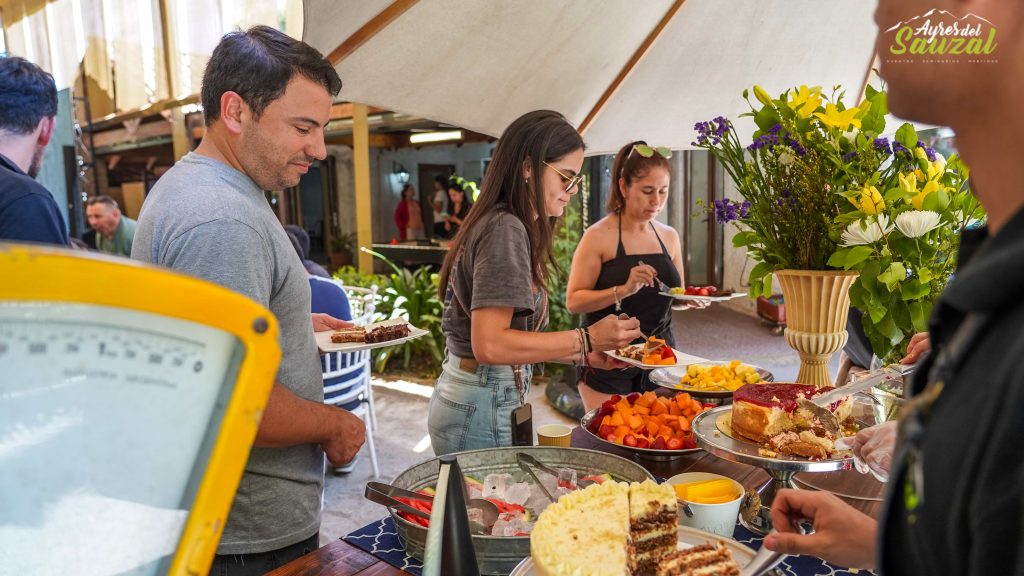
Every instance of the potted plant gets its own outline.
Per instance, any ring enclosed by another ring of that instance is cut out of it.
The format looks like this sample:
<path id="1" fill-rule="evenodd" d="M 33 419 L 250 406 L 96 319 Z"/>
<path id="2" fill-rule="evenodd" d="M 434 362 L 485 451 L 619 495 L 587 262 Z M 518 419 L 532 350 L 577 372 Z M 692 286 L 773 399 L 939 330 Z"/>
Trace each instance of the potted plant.
<path id="1" fill-rule="evenodd" d="M 335 270 L 352 264 L 354 259 L 353 255 L 357 244 L 357 236 L 353 233 L 338 233 L 332 237 L 330 244 L 330 261 L 332 269 Z"/>
<path id="2" fill-rule="evenodd" d="M 741 227 L 732 244 L 745 248 L 756 263 L 750 274 L 750 298 L 772 295 L 772 274 L 779 279 L 787 308 L 786 340 L 801 356 L 801 366 L 797 381 L 822 386 L 831 384 L 827 360 L 848 340 L 845 328 L 849 305 L 849 289 L 857 277 L 856 272 L 829 263 L 840 246 L 840 204 L 847 201 L 841 195 L 858 191 L 876 174 L 885 156 L 871 144 L 884 128 L 885 92 L 870 90 L 862 104 L 848 109 L 843 101 L 844 93 L 836 86 L 831 95 L 824 95 L 820 87 L 803 86 L 786 91 L 775 99 L 757 85 L 752 89 L 758 105 L 751 103 L 747 89 L 743 94 L 757 128 L 748 144 L 742 143 L 731 121 L 722 117 L 696 124 L 697 140 L 693 143 L 712 152 L 735 183 L 743 202 L 727 199 L 714 202 L 715 216 L 720 223 L 731 222 Z"/>

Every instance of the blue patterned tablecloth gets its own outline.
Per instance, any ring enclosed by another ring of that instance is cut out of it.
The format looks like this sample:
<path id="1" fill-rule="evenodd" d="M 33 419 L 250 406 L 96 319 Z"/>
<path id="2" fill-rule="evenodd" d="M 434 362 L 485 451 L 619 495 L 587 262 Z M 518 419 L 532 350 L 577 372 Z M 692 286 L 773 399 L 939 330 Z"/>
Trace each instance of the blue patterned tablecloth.
<path id="1" fill-rule="evenodd" d="M 355 531 L 344 537 L 345 541 L 383 560 L 389 564 L 417 576 L 421 575 L 422 564 L 417 560 L 407 555 L 398 536 L 393 521 L 390 516 Z M 871 576 L 872 572 L 862 571 L 857 572 L 833 566 L 817 558 L 804 556 L 787 558 L 780 566 L 781 571 L 788 576 L 843 576 L 855 574 Z M 738 524 L 733 534 L 736 540 L 756 550 L 761 547 L 762 539 Z"/>

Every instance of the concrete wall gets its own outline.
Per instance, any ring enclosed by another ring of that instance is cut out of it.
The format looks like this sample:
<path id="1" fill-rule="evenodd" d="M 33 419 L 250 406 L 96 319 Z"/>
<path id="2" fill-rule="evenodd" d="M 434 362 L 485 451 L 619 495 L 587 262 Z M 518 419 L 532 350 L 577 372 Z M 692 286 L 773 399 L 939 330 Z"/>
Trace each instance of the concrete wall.
<path id="1" fill-rule="evenodd" d="M 755 264 L 746 254 L 745 248 L 733 248 L 732 239 L 739 230 L 734 225 L 730 224 L 724 228 L 723 254 L 723 288 L 730 288 L 738 292 L 745 292 L 749 290 L 748 279 L 750 271 Z M 756 303 L 748 298 L 738 298 L 718 305 L 721 305 L 756 317 Z M 743 199 L 736 188 L 734 183 L 726 176 L 724 186 L 724 191 L 726 198 L 742 201 Z"/>

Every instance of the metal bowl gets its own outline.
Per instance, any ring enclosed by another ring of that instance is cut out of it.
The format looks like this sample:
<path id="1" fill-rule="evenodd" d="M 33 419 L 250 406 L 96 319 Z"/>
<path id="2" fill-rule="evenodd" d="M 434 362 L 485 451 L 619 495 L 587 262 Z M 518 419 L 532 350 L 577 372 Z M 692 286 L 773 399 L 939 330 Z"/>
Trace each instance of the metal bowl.
<path id="1" fill-rule="evenodd" d="M 684 392 L 712 404 L 721 405 L 731 403 L 733 391 L 727 390 L 708 390 L 684 387 L 680 387 L 679 382 L 686 373 L 687 367 L 656 368 L 650 372 L 650 380 L 658 386 L 677 392 Z M 774 375 L 769 371 L 756 365 L 746 364 L 754 368 L 764 382 L 774 382 Z M 728 362 L 707 362 L 699 365 L 724 364 Z"/>
<path id="2" fill-rule="evenodd" d="M 516 453 L 528 454 L 553 467 L 572 468 L 587 475 L 608 473 L 617 481 L 641 481 L 654 477 L 638 464 L 618 456 L 586 449 L 553 447 L 504 447 L 499 448 L 469 451 L 456 454 L 462 473 L 482 480 L 489 473 L 521 473 L 516 461 Z M 481 574 L 508 574 L 525 558 L 530 555 L 530 538 L 525 537 L 472 536 L 473 543 Z M 408 468 L 396 477 L 392 485 L 409 490 L 419 490 L 436 484 L 440 462 L 436 458 Z M 423 560 L 427 529 L 402 518 L 389 508 L 399 537 L 410 556 Z"/>
<path id="3" fill-rule="evenodd" d="M 600 410 L 600 407 L 592 410 L 585 415 L 581 421 L 581 426 L 592 436 L 606 445 L 621 448 L 634 453 L 635 457 L 648 460 L 657 461 L 670 461 L 681 457 L 685 455 L 701 451 L 700 447 L 696 448 L 676 450 L 671 450 L 633 447 L 609 442 L 590 430 L 589 425 L 596 416 Z"/>

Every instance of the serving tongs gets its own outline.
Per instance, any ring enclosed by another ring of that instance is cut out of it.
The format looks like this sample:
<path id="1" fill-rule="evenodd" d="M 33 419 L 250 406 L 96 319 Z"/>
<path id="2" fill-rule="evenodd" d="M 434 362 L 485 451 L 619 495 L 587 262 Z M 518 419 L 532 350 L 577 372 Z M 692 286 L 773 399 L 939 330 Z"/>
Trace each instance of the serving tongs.
<path id="1" fill-rule="evenodd" d="M 901 380 L 914 371 L 917 365 L 893 364 L 866 373 L 850 384 L 835 389 L 809 399 L 803 398 L 797 398 L 797 404 L 815 415 L 824 427 L 828 430 L 839 435 L 840 429 L 839 422 L 829 408 L 832 403 L 837 401 L 844 397 L 872 388 L 887 381 Z"/>
<path id="2" fill-rule="evenodd" d="M 398 501 L 395 496 L 410 499 L 432 502 L 434 497 L 427 495 L 403 489 L 392 485 L 376 482 L 367 482 L 364 496 L 371 501 L 430 520 L 430 514 Z M 488 529 L 498 519 L 499 511 L 496 505 L 488 500 L 480 498 L 466 500 L 467 509 L 480 509 L 483 522 L 481 526 L 473 526 L 478 533 L 488 533 Z"/>
<path id="3" fill-rule="evenodd" d="M 516 458 L 518 466 L 532 477 L 535 483 L 552 503 L 556 501 L 557 498 L 551 494 L 533 470 L 535 468 L 555 477 L 557 481 L 560 475 L 558 470 L 544 464 L 531 455 L 523 453 L 517 453 Z M 595 483 L 593 480 L 578 479 L 576 484 L 578 488 L 584 488 Z"/>

